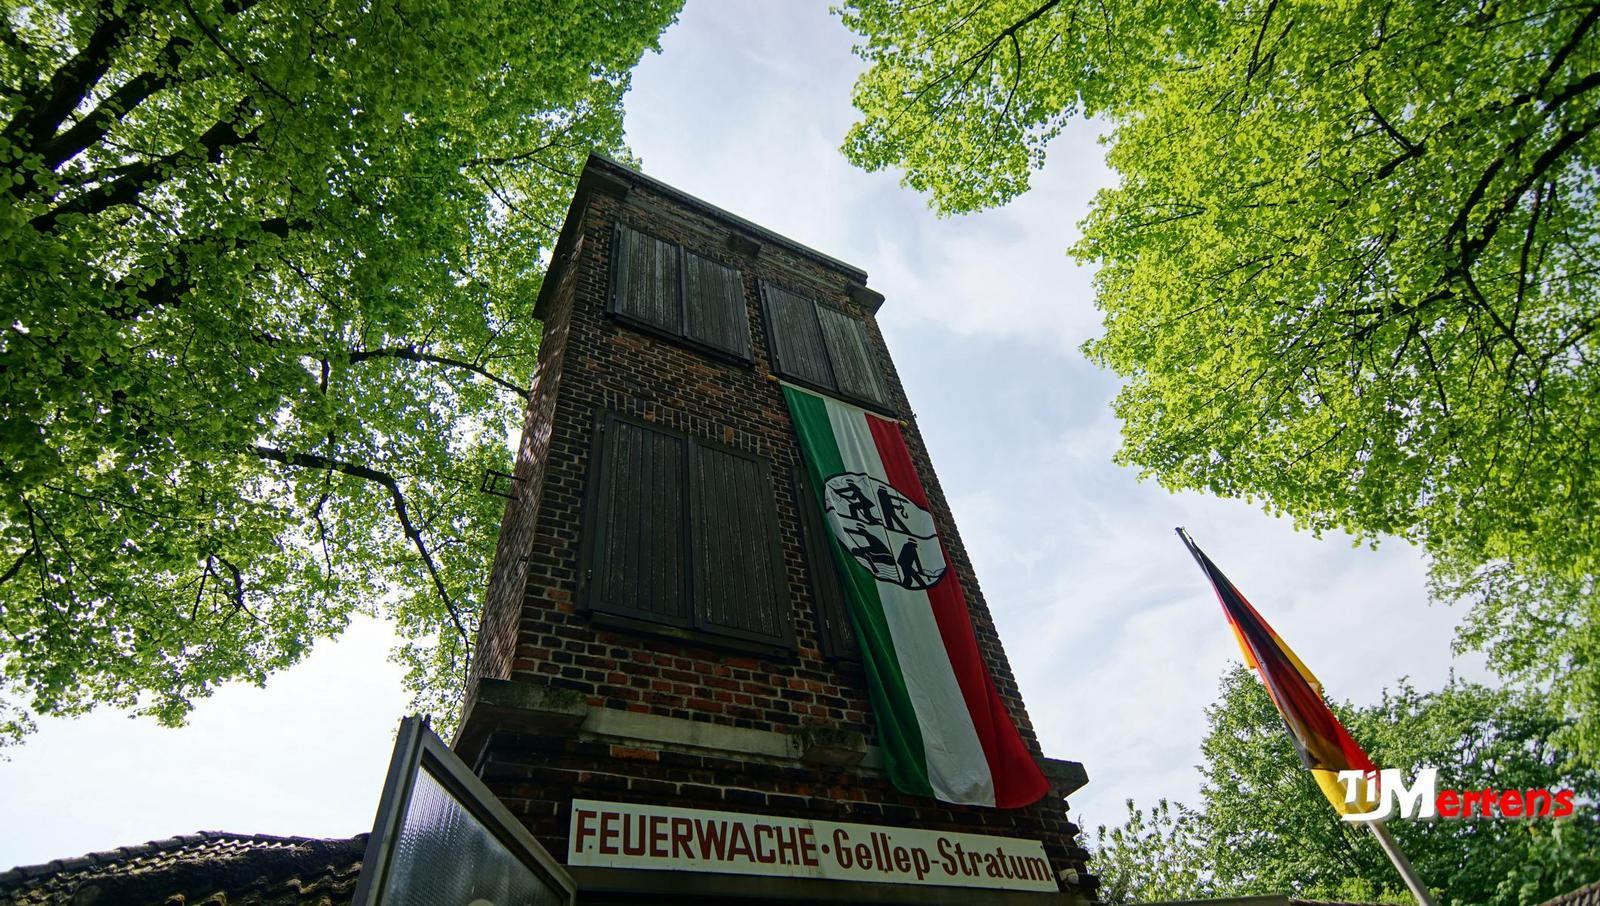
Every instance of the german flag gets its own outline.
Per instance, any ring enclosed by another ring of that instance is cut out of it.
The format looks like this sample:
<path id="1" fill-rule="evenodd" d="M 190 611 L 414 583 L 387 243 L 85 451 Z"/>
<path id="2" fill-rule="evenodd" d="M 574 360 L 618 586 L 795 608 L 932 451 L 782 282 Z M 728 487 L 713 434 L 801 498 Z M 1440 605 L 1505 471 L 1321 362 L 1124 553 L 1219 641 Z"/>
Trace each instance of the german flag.
<path id="1" fill-rule="evenodd" d="M 1214 588 L 1248 665 L 1257 671 L 1282 718 L 1305 765 L 1336 810 L 1341 814 L 1371 811 L 1376 804 L 1367 798 L 1367 784 L 1361 784 L 1357 803 L 1346 803 L 1344 787 L 1337 779 L 1339 770 L 1377 771 L 1375 765 L 1334 716 L 1323 699 L 1321 684 L 1182 528 L 1176 530 Z"/>

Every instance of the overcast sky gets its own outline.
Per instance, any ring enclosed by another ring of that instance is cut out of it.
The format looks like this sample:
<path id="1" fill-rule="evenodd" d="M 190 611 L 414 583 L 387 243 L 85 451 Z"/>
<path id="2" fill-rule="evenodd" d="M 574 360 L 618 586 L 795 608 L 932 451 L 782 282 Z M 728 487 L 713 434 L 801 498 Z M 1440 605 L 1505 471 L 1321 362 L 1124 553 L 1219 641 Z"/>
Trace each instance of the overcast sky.
<path id="1" fill-rule="evenodd" d="M 1449 642 L 1458 613 L 1427 602 L 1422 559 L 1402 543 L 1355 549 L 1346 537 L 1315 539 L 1243 502 L 1169 493 L 1112 463 L 1118 428 L 1109 406 L 1117 381 L 1085 361 L 1076 349 L 1099 328 L 1088 272 L 1065 256 L 1096 190 L 1110 182 L 1092 124 L 1078 123 L 1058 139 L 1031 192 L 1002 211 L 940 220 L 891 173 L 865 174 L 850 167 L 836 151 L 853 116 L 848 93 L 861 64 L 850 54 L 851 37 L 821 3 L 690 0 L 682 18 L 638 69 L 627 103 L 629 141 L 650 175 L 864 269 L 887 300 L 878 316 L 1047 755 L 1084 762 L 1091 782 L 1070 801 L 1086 827 L 1121 821 L 1123 800 L 1195 799 L 1200 740 L 1219 676 L 1238 653 L 1214 596 L 1171 529 L 1183 524 L 1320 678 L 1332 697 L 1367 703 L 1403 675 L 1425 689 L 1442 685 L 1451 667 L 1476 677 L 1480 662 L 1452 662 Z M 190 727 L 170 731 L 111 712 L 48 722 L 0 770 L 0 869 L 201 830 L 344 837 L 370 829 L 395 726 L 406 708 L 398 669 L 386 662 L 387 629 L 365 621 L 262 689 L 232 686 L 198 705 Z"/>

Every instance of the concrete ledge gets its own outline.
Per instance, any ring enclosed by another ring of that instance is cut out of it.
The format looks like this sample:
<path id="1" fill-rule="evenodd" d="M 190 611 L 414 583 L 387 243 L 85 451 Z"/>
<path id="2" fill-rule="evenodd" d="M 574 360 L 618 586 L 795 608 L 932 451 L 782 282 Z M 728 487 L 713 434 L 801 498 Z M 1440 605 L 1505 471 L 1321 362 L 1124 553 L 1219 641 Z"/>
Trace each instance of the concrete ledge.
<path id="1" fill-rule="evenodd" d="M 864 736 L 853 731 L 828 728 L 805 728 L 792 733 L 746 728 L 615 709 L 591 709 L 581 728 L 581 736 L 649 747 L 654 745 L 712 755 L 734 755 L 779 763 L 803 762 L 819 766 L 836 768 L 857 767 L 872 770 L 881 768 L 881 756 L 877 749 L 866 745 Z"/>
<path id="2" fill-rule="evenodd" d="M 491 734 L 502 731 L 567 736 L 606 741 L 636 747 L 665 749 L 714 756 L 732 756 L 782 765 L 805 764 L 824 769 L 879 773 L 884 769 L 881 749 L 867 745 L 863 733 L 839 727 L 801 727 L 785 732 L 747 728 L 660 715 L 589 706 L 582 694 L 529 682 L 483 679 L 479 684 L 451 748 L 469 764 L 475 764 Z M 1089 782 L 1083 766 L 1078 762 L 1046 758 L 1040 764 L 1055 796 L 1063 799 Z"/>
<path id="3" fill-rule="evenodd" d="M 876 314 L 885 300 L 884 295 L 863 285 L 853 285 L 848 288 L 847 294 L 852 301 L 862 306 L 870 314 Z"/>
<path id="4" fill-rule="evenodd" d="M 861 764 L 869 750 L 863 733 L 848 729 L 827 727 L 799 727 L 790 731 L 789 736 L 792 746 L 798 750 L 800 759 L 807 764 L 837 769 L 851 768 Z"/>
<path id="5" fill-rule="evenodd" d="M 916 885 L 675 871 L 614 869 L 589 867 L 568 867 L 581 894 L 600 892 L 662 895 L 743 897 L 806 902 L 835 902 L 913 904 L 932 906 L 971 906 L 975 903 L 1027 906 L 1083 906 L 1089 901 L 1070 892 L 1050 893 L 999 890 L 987 888 Z"/>
<path id="6" fill-rule="evenodd" d="M 752 258 L 757 257 L 762 249 L 762 243 L 756 240 L 733 231 L 728 236 L 726 242 L 727 247 L 732 251 L 742 256 Z"/>
<path id="7" fill-rule="evenodd" d="M 735 753 L 787 760 L 794 757 L 787 735 L 780 733 L 615 709 L 593 709 L 582 725 L 582 734 L 633 743 L 659 743 L 714 752 Z"/>
<path id="8" fill-rule="evenodd" d="M 587 166 L 581 174 L 577 189 L 578 193 L 590 192 L 624 200 L 632 191 L 632 183 L 616 174 Z"/>
<path id="9" fill-rule="evenodd" d="M 1060 759 L 1044 758 L 1040 768 L 1051 785 L 1052 794 L 1064 799 L 1088 783 L 1086 771 L 1081 763 Z"/>
<path id="10" fill-rule="evenodd" d="M 590 710 L 585 697 L 577 692 L 529 683 L 486 678 L 480 680 L 451 747 L 469 765 L 474 764 L 489 736 L 494 732 L 504 730 L 516 732 L 570 735 L 582 726 Z"/>

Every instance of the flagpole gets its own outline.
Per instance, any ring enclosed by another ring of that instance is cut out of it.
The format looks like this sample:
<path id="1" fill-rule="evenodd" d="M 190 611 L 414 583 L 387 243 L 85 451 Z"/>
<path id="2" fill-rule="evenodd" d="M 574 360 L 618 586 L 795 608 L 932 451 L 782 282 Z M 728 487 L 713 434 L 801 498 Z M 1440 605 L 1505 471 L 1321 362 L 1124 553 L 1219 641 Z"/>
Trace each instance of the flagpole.
<path id="1" fill-rule="evenodd" d="M 1381 847 L 1416 899 L 1420 906 L 1436 906 L 1426 886 L 1401 850 L 1383 821 L 1372 821 L 1366 823 Z"/>
<path id="2" fill-rule="evenodd" d="M 1382 821 L 1371 821 L 1366 824 L 1420 906 L 1436 906 L 1426 887 Z M 1270 645 L 1281 654 L 1286 654 L 1292 662 L 1291 671 L 1297 669 L 1300 675 L 1292 677 L 1310 685 L 1305 694 L 1313 696 L 1333 730 L 1345 738 L 1348 747 L 1341 757 L 1348 757 L 1351 750 L 1365 762 L 1370 762 L 1327 709 L 1315 682 L 1282 643 L 1240 597 L 1240 603 L 1267 636 L 1262 643 Z M 1237 590 L 1209 562 L 1183 527 L 1175 527 L 1175 531 L 1216 590 L 1225 610 L 1229 608 L 1226 598 L 1229 593 L 1238 598 Z M 1247 658 L 1257 669 L 1270 691 L 1275 688 L 1271 676 L 1273 672 L 1255 649 L 1255 642 L 1247 643 L 1238 622 L 1241 617 L 1230 613 L 1229 617 Z M 1299 748 L 1308 768 L 1314 768 L 1305 742 L 1290 721 L 1285 705 L 1275 695 L 1274 704 L 1284 717 L 1286 727 Z M 1334 808 L 1344 811 L 1337 801 Z"/>
<path id="3" fill-rule="evenodd" d="M 1178 535 L 1198 564 L 1200 564 L 1204 573 L 1204 565 L 1200 558 L 1197 546 L 1187 532 L 1185 528 L 1180 526 L 1174 528 L 1175 533 Z"/>

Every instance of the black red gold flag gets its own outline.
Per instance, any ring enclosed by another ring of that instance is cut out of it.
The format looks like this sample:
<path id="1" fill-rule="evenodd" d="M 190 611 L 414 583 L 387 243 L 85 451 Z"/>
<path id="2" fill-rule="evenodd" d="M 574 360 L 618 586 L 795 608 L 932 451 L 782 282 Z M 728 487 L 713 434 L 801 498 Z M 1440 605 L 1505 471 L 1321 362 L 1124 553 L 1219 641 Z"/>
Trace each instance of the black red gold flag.
<path id="1" fill-rule="evenodd" d="M 1343 770 L 1377 771 L 1372 761 L 1340 723 L 1325 703 L 1320 682 L 1181 527 L 1177 532 L 1213 586 L 1249 667 L 1255 668 L 1282 717 L 1301 758 L 1326 797 L 1341 814 L 1371 811 L 1373 803 L 1367 796 L 1368 784 L 1360 784 L 1356 802 L 1346 802 L 1345 788 L 1337 776 Z"/>

